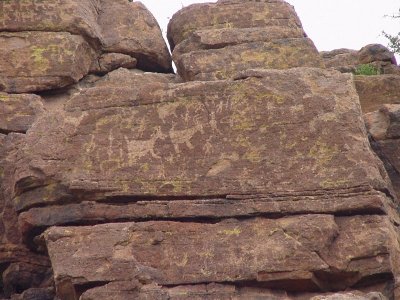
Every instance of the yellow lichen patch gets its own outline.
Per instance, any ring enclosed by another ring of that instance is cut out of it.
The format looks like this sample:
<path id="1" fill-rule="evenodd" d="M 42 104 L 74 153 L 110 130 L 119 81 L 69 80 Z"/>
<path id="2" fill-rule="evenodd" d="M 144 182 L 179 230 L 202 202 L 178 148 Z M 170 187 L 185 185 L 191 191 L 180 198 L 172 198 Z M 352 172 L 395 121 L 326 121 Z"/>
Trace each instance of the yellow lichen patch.
<path id="1" fill-rule="evenodd" d="M 267 52 L 262 51 L 246 50 L 248 51 L 243 51 L 240 55 L 241 61 L 245 62 L 243 63 L 260 62 L 258 63 L 263 62 L 267 64 L 268 64 L 269 60 L 269 56 Z"/>
<path id="2" fill-rule="evenodd" d="M 7 102 L 5 101 L 10 101 L 10 96 L 6 94 L 0 93 L 0 101 Z"/>
<path id="3" fill-rule="evenodd" d="M 38 70 L 42 71 L 46 71 L 49 66 L 49 62 L 47 58 L 45 58 L 44 53 L 45 52 L 47 51 L 47 48 L 37 47 L 39 46 L 32 46 L 31 49 L 32 54 L 31 56 L 35 64 L 35 66 Z"/>
<path id="4" fill-rule="evenodd" d="M 258 148 L 252 148 L 246 152 L 243 157 L 243 158 L 248 160 L 253 163 L 259 163 L 262 159 L 261 154 Z"/>
<path id="5" fill-rule="evenodd" d="M 150 167 L 148 163 L 145 163 L 141 165 L 141 169 L 144 173 L 145 172 L 149 171 Z"/>
<path id="6" fill-rule="evenodd" d="M 337 145 L 331 146 L 325 143 L 326 142 L 317 141 L 314 145 L 310 150 L 309 153 L 309 157 L 314 158 L 317 162 L 318 166 L 323 166 L 329 163 L 338 152 L 338 147 Z"/>
<path id="7" fill-rule="evenodd" d="M 217 232 L 220 234 L 222 234 L 226 235 L 231 236 L 235 235 L 238 236 L 240 235 L 242 231 L 238 228 L 236 227 L 233 229 L 228 229 Z"/>

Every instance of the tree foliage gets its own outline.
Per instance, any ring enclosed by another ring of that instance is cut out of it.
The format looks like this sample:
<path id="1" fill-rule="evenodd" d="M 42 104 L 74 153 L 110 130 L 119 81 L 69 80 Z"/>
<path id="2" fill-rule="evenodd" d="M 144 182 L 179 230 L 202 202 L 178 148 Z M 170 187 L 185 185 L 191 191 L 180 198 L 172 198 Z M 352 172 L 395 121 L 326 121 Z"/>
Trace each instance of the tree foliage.
<path id="1" fill-rule="evenodd" d="M 400 54 L 400 32 L 395 35 L 390 34 L 384 31 L 382 32 L 385 38 L 387 38 L 389 43 L 388 46 L 390 49 L 392 51 L 396 53 Z M 396 19 L 400 19 L 400 8 L 398 12 L 396 15 L 389 16 Z"/>

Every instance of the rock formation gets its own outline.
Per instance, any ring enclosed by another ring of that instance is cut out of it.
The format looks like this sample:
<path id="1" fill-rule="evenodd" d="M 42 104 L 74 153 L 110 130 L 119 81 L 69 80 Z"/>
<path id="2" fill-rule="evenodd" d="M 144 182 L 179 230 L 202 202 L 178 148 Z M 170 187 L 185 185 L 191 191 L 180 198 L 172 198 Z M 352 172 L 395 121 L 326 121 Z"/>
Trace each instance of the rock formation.
<path id="1" fill-rule="evenodd" d="M 168 37 L 179 75 L 171 74 L 171 60 L 157 24 L 149 12 L 138 2 L 102 0 L 30 1 L 0 1 L 0 147 L 1 211 L 0 236 L 1 296 L 6 299 L 180 299 L 246 299 L 333 300 L 400 299 L 400 260 L 397 170 L 397 129 L 400 108 L 390 104 L 366 117 L 372 148 L 369 141 L 361 107 L 367 102 L 365 113 L 374 110 L 376 105 L 362 95 L 362 78 L 325 67 L 328 55 L 320 55 L 304 31 L 293 7 L 281 0 L 221 0 L 216 3 L 191 5 L 176 13 L 169 24 Z"/>

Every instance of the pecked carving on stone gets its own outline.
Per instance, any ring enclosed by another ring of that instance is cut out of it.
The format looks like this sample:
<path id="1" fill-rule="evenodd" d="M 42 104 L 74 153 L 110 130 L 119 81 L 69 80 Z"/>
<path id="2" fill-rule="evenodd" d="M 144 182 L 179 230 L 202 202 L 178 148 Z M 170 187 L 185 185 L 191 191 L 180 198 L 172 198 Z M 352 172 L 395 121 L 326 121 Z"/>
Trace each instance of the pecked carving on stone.
<path id="1" fill-rule="evenodd" d="M 0 205 L 0 297 L 7 299 L 285 299 L 293 300 L 346 299 L 352 300 L 395 299 L 399 298 L 398 187 L 384 160 L 379 160 L 370 145 L 361 109 L 367 103 L 352 75 L 325 68 L 321 57 L 303 30 L 293 7 L 280 0 L 251 1 L 228 0 L 190 6 L 177 13 L 170 22 L 168 35 L 180 76 L 161 73 L 170 71 L 170 58 L 153 17 L 139 2 L 98 0 L 94 1 L 11 1 L 0 1 L 0 38 L 4 39 L 0 56 Z M 389 106 L 370 117 L 369 135 L 380 143 L 396 138 L 398 108 Z M 6 65 L 6 59 L 13 58 L 14 65 Z"/>

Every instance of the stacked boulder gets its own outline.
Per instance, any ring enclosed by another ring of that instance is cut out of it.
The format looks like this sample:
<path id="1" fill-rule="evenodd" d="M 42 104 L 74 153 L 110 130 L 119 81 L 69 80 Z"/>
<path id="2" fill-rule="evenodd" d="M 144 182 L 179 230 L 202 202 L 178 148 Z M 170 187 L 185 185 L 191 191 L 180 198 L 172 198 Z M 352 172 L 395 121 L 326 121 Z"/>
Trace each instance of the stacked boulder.
<path id="1" fill-rule="evenodd" d="M 355 73 L 360 66 L 367 65 L 374 67 L 379 74 L 395 74 L 400 75 L 400 69 L 397 65 L 396 59 L 393 53 L 389 49 L 382 45 L 378 44 L 369 44 L 359 50 L 343 49 L 338 49 L 330 51 L 322 51 L 320 54 L 327 68 L 334 68 L 342 72 L 351 72 Z"/>
<path id="2" fill-rule="evenodd" d="M 351 72 L 355 73 L 354 80 L 356 89 L 359 96 L 362 109 L 373 148 L 384 163 L 386 169 L 390 177 L 398 197 L 400 196 L 400 156 L 397 131 L 400 120 L 400 68 L 397 64 L 394 54 L 382 45 L 376 44 L 372 44 L 364 47 L 358 51 L 346 49 L 339 49 L 328 52 L 320 52 L 327 67 L 334 68 L 342 72 Z M 359 72 L 361 66 L 368 66 L 372 66 L 376 72 L 372 74 L 363 74 L 363 72 Z"/>
<path id="3" fill-rule="evenodd" d="M 157 25 L 141 4 L 122 0 L 80 1 L 10 1 L 1 2 L 3 34 L 28 67 L 13 70 L 2 67 L 0 101 L 4 108 L 0 140 L 1 208 L 2 212 L 0 263 L 2 274 L 2 296 L 7 299 L 213 299 L 350 299 L 395 299 L 399 297 L 400 258 L 398 200 L 383 165 L 370 147 L 352 75 L 326 69 L 312 42 L 306 36 L 292 7 L 283 1 L 221 0 L 214 4 L 197 4 L 183 9 L 171 19 L 168 34 L 179 75 L 161 73 L 170 71 L 170 60 Z M 5 51 L 0 56 L 0 66 L 6 66 L 6 59 L 17 54 Z M 63 44 L 61 34 L 75 41 Z"/>
<path id="4" fill-rule="evenodd" d="M 272 0 L 256 1 L 245 1 L 227 0 L 206 4 L 195 4 L 185 8 L 175 14 L 168 26 L 168 38 L 179 75 L 186 80 L 211 80 L 231 78 L 239 70 L 254 68 L 283 69 L 308 66 L 313 67 L 322 67 L 323 63 L 312 41 L 306 36 L 299 19 L 292 6 L 283 1 Z"/>
<path id="5" fill-rule="evenodd" d="M 0 1 L 0 53 L 1 57 L 0 72 L 0 91 L 12 93 L 34 92 L 61 88 L 71 84 L 77 82 L 89 73 L 106 72 L 119 67 L 133 67 L 137 64 L 139 69 L 161 72 L 171 72 L 172 68 L 170 58 L 167 47 L 161 37 L 161 31 L 155 19 L 140 2 L 130 3 L 126 1 L 94 1 L 88 0 L 74 1 L 51 0 L 53 1 Z"/>

